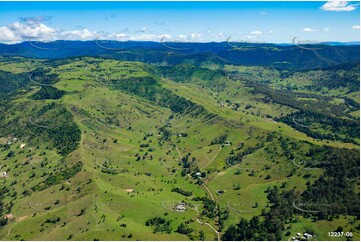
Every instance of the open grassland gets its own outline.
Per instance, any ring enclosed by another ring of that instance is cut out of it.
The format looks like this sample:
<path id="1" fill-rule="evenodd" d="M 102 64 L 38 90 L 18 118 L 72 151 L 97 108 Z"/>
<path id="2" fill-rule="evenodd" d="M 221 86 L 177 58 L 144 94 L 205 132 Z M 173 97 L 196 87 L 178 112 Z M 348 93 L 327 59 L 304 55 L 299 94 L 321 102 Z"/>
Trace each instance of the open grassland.
<path id="1" fill-rule="evenodd" d="M 197 83 L 179 83 L 166 78 L 154 77 L 148 72 L 145 64 L 138 62 L 129 62 L 85 57 L 49 67 L 46 75 L 57 75 L 58 81 L 52 86 L 66 94 L 60 96 L 35 100 L 31 96 L 40 91 L 43 86 L 33 83 L 25 95 L 19 95 L 11 101 L 11 109 L 7 110 L 3 120 L 8 128 L 2 130 L 1 170 L 8 170 L 9 178 L 0 181 L 2 186 L 11 188 L 1 202 L 12 205 L 8 212 L 15 215 L 15 220 L 0 228 L 0 237 L 9 240 L 218 240 L 225 230 L 243 218 L 249 220 L 256 216 L 263 216 L 275 205 L 268 199 L 269 190 L 276 186 L 283 191 L 303 192 L 319 178 L 324 175 L 324 170 L 315 164 L 309 152 L 315 147 L 326 145 L 338 148 L 358 148 L 357 144 L 338 140 L 316 139 L 276 119 L 294 113 L 296 108 L 277 102 L 265 102 L 263 93 L 251 94 L 252 88 L 241 82 L 224 80 L 223 90 L 217 90 L 213 87 Z M 286 240 L 298 232 L 312 231 L 318 240 L 333 240 L 326 234 L 342 226 L 345 231 L 353 231 L 355 241 L 359 238 L 353 216 L 339 216 L 330 220 L 325 219 L 314 221 L 306 216 L 294 215 L 294 221 L 287 223 L 282 239 Z M 245 77 L 280 79 L 281 73 L 269 68 L 225 66 L 224 71 L 238 71 Z M 8 62 L 0 68 L 9 72 L 20 73 L 28 71 L 23 64 Z M 299 74 L 287 79 L 286 85 L 292 85 L 308 77 Z M 142 83 L 135 89 L 124 89 L 122 82 L 129 80 L 133 83 Z M 168 222 L 147 226 L 148 221 L 158 216 Z M 178 106 L 161 98 L 162 93 L 183 104 Z M 333 98 L 329 105 L 339 105 L 343 103 L 340 98 Z M 176 207 L 181 202 L 185 204 L 186 211 L 177 211 Z M 318 99 L 303 96 L 299 101 L 310 102 Z M 186 233 L 180 233 L 181 224 L 191 229 Z M 40 62 L 28 62 L 34 70 Z M 5 145 L 14 135 L 18 140 Z M 55 132 L 64 131 L 63 135 L 53 136 Z M 359 111 L 353 111 L 352 116 L 359 117 Z M 77 170 L 78 161 L 83 165 Z"/>

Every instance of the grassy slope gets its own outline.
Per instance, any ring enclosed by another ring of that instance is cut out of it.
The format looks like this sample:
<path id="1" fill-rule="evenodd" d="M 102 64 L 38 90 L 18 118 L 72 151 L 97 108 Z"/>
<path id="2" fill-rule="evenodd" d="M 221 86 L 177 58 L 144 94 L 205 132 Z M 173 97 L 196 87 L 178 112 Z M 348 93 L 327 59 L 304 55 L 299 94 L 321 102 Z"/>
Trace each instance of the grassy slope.
<path id="1" fill-rule="evenodd" d="M 241 217 L 250 218 L 269 206 L 264 191 L 268 186 L 279 185 L 287 180 L 287 189 L 296 186 L 301 190 L 305 188 L 306 179 L 302 177 L 307 171 L 300 169 L 290 178 L 285 178 L 294 167 L 290 160 L 277 160 L 278 163 L 272 163 L 262 149 L 247 157 L 246 162 L 235 167 L 228 167 L 225 161 L 231 150 L 236 148 L 239 143 L 244 142 L 249 146 L 256 145 L 259 141 L 256 137 L 277 129 L 283 136 L 322 145 L 327 142 L 315 140 L 283 124 L 245 112 L 233 110 L 229 107 L 220 107 L 212 90 L 190 84 L 178 85 L 168 80 L 163 80 L 164 87 L 205 107 L 207 111 L 219 117 L 206 121 L 192 118 L 188 115 L 178 115 L 172 120 L 170 130 L 174 132 L 186 132 L 188 137 L 173 137 L 161 147 L 158 143 L 158 128 L 166 124 L 165 120 L 171 115 L 170 110 L 112 89 L 102 82 L 111 79 L 147 75 L 141 68 L 142 64 L 85 58 L 56 68 L 51 72 L 59 74 L 60 81 L 54 86 L 69 93 L 55 102 L 62 103 L 73 114 L 74 120 L 82 132 L 80 147 L 65 158 L 68 164 L 81 160 L 85 165 L 83 171 L 70 180 L 23 198 L 16 200 L 12 213 L 16 214 L 18 221 L 10 224 L 0 231 L 1 238 L 12 239 L 64 240 L 68 238 L 82 240 L 100 239 L 105 240 L 187 240 L 186 236 L 178 233 L 166 234 L 154 234 L 151 228 L 144 225 L 146 220 L 157 215 L 172 220 L 173 232 L 180 223 L 191 219 L 190 227 L 197 231 L 204 230 L 207 240 L 213 240 L 216 234 L 207 226 L 196 222 L 197 213 L 190 209 L 181 214 L 167 210 L 172 202 L 191 199 L 170 191 L 175 187 L 181 187 L 185 190 L 192 191 L 194 196 L 206 196 L 207 191 L 201 187 L 192 183 L 190 178 L 181 177 L 179 173 L 170 171 L 165 165 L 177 166 L 178 158 L 189 152 L 196 158 L 202 170 L 210 172 L 205 182 L 218 204 L 224 208 L 233 208 L 225 226 L 238 222 Z M 30 165 L 16 169 L 12 164 L 15 159 L 25 161 L 24 153 L 5 162 L 20 175 L 3 182 L 9 184 L 13 179 L 25 186 L 18 189 L 19 193 L 41 180 L 42 169 L 33 169 Z M 322 233 L 336 229 L 339 223 L 344 223 L 344 218 L 330 222 L 310 223 L 307 219 L 303 219 L 292 227 L 292 233 L 307 227 L 322 232 L 316 232 L 320 239 L 330 239 Z M 136 160 L 134 155 L 146 153 L 138 146 L 143 143 L 149 143 L 155 150 L 151 153 L 154 159 Z M 209 145 L 213 139 L 225 133 L 229 134 L 227 140 L 232 142 L 232 146 Z M 114 175 L 101 172 L 104 160 L 112 162 L 111 167 L 120 174 Z M 256 106 L 256 101 L 241 91 L 234 97 L 241 101 L 245 100 Z M 55 162 L 61 160 L 58 154 L 46 150 L 48 159 Z M 275 109 L 275 105 L 257 105 L 265 114 Z M 355 147 L 355 145 L 331 141 L 326 144 L 338 147 Z M 62 221 L 56 224 L 46 223 L 40 226 L 47 219 L 58 215 Z M 310 172 L 313 176 L 310 180 L 322 174 L 318 169 Z M 246 123 L 246 127 L 238 127 L 237 122 L 240 118 Z M 278 105 L 279 110 L 286 113 L 293 110 Z M 107 122 L 109 117 L 120 121 L 117 125 Z M 273 164 L 270 170 L 263 170 L 264 164 L 260 160 L 268 164 Z M 35 179 L 27 179 L 31 170 L 36 173 Z M 216 190 L 225 190 L 224 195 L 216 195 Z M 250 170 L 255 170 L 256 176 L 249 176 Z M 235 89 L 233 83 L 229 83 L 229 90 Z M 60 199 L 60 205 L 53 205 L 56 199 Z M 226 93 L 220 93 L 220 98 L 228 97 Z M 85 209 L 84 215 L 78 216 L 81 209 Z M 15 144 L 10 149 L 20 151 Z M 236 184 L 241 185 L 239 190 L 233 189 Z M 61 185 L 70 188 L 59 191 Z M 201 219 L 214 225 L 213 220 Z M 1 158 L 9 152 L 1 151 Z M 131 194 L 125 189 L 135 189 Z M 125 223 L 127 227 L 120 227 L 120 223 Z M 38 153 L 46 149 L 39 147 Z M 40 101 L 31 100 L 33 105 Z M 152 134 L 145 141 L 144 136 Z M 271 173 L 271 179 L 264 179 Z M 28 204 L 34 204 L 38 211 Z M 50 203 L 51 209 L 45 209 Z M 117 221 L 120 215 L 125 217 Z M 257 202 L 258 208 L 252 207 Z M 22 99 L 15 102 L 30 100 Z"/>

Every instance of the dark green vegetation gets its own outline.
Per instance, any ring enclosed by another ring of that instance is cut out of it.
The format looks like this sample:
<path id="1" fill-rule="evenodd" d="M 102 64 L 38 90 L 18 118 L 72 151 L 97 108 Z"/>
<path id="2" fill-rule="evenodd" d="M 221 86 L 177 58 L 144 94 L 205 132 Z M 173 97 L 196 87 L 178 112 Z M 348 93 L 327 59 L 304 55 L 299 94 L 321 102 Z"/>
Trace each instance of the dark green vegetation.
<path id="1" fill-rule="evenodd" d="M 110 80 L 111 85 L 116 89 L 123 90 L 128 93 L 136 95 L 146 99 L 160 106 L 170 108 L 173 112 L 178 113 L 182 113 L 186 111 L 195 107 L 195 104 L 186 99 L 181 97 L 174 94 L 170 91 L 161 87 L 161 85 L 152 77 L 147 76 L 145 77 L 123 79 L 118 81 Z"/>
<path id="2" fill-rule="evenodd" d="M 61 91 L 53 87 L 47 86 L 43 87 L 41 87 L 41 89 L 30 97 L 31 98 L 35 100 L 53 99 L 58 99 L 62 97 L 66 92 L 65 91 Z"/>
<path id="3" fill-rule="evenodd" d="M 307 184 L 307 189 L 301 193 L 295 188 L 288 190 L 279 189 L 276 185 L 272 189 L 268 188 L 265 192 L 271 204 L 269 211 L 263 210 L 261 216 L 255 216 L 249 221 L 242 218 L 238 224 L 230 226 L 223 236 L 223 240 L 282 240 L 284 228 L 292 226 L 292 222 L 296 220 L 298 216 L 310 217 L 314 221 L 323 220 L 332 221 L 338 218 L 344 214 L 349 214 L 358 217 L 360 201 L 358 195 L 354 190 L 354 184 L 359 182 L 359 170 L 354 168 L 359 166 L 359 153 L 355 150 L 337 149 L 333 149 L 329 147 L 318 147 L 309 151 L 306 156 L 312 156 L 315 162 L 317 167 L 325 169 L 325 175 L 319 178 L 312 184 Z M 307 232 L 313 234 L 316 232 L 313 230 Z M 323 163 L 325 159 L 329 163 Z"/>
<path id="4" fill-rule="evenodd" d="M 20 56 L 40 58 L 63 58 L 83 56 L 94 56 L 109 57 L 113 59 L 129 61 L 139 61 L 149 63 L 165 63 L 171 66 L 184 63 L 198 65 L 206 62 L 210 62 L 220 64 L 224 63 L 236 65 L 253 66 L 270 66 L 288 70 L 303 69 L 308 69 L 336 65 L 342 63 L 346 63 L 359 60 L 360 49 L 358 45 L 346 46 L 333 46 L 323 45 L 310 46 L 318 49 L 316 50 L 307 51 L 296 46 L 281 46 L 273 44 L 231 43 L 226 42 L 214 43 L 165 43 L 172 48 L 178 48 L 185 49 L 179 51 L 170 49 L 158 42 L 113 42 L 100 44 L 106 48 L 102 48 L 94 41 L 55 41 L 51 46 L 59 51 L 46 51 L 32 47 L 30 42 L 13 45 L 0 44 L 0 55 L 7 56 Z"/>
<path id="5" fill-rule="evenodd" d="M 351 143 L 356 143 L 359 136 L 360 129 L 358 120 L 355 118 L 350 119 L 334 118 L 325 115 L 321 113 L 305 112 L 296 112 L 298 113 L 290 114 L 277 120 L 279 120 L 303 132 L 312 137 L 317 139 L 338 140 Z"/>
<path id="6" fill-rule="evenodd" d="M 16 104 L 6 103 L 4 101 L 1 107 L 1 117 L 3 124 L 0 129 L 4 137 L 11 135 L 18 137 L 22 137 L 22 141 L 27 141 L 35 144 L 41 141 L 50 142 L 49 149 L 55 148 L 60 154 L 64 155 L 68 154 L 76 148 L 80 140 L 80 131 L 77 125 L 73 122 L 73 118 L 71 114 L 62 104 L 58 104 L 54 102 L 35 105 L 28 101 Z"/>
<path id="7" fill-rule="evenodd" d="M 79 172 L 81 171 L 83 164 L 80 162 L 79 162 L 72 166 L 73 167 L 65 168 L 65 169 L 55 173 L 56 174 L 50 173 L 49 175 L 42 183 L 38 184 L 34 187 L 31 189 L 34 191 L 40 191 L 52 186 L 60 183 L 65 180 L 69 179 Z"/>
<path id="8" fill-rule="evenodd" d="M 0 72 L 0 81 L 1 79 L 0 86 L 0 98 L 3 99 L 10 97 L 16 90 L 20 89 L 26 86 L 29 81 L 28 76 L 28 75 L 23 73 L 21 74 L 14 74 L 9 72 L 1 71 Z M 5 80 L 7 81 L 3 81 L 3 80 Z"/>
<path id="9" fill-rule="evenodd" d="M 134 46 L 132 42 L 122 43 L 128 51 L 93 50 L 88 42 L 56 42 L 64 45 L 64 51 L 42 51 L 26 52 L 25 56 L 36 54 L 44 59 L 17 57 L 0 57 L 0 176 L 6 171 L 7 177 L 0 177 L 0 238 L 8 240 L 261 240 L 288 240 L 297 233 L 310 233 L 318 240 L 359 240 L 359 157 L 359 75 L 358 46 L 326 46 L 317 51 L 306 51 L 294 46 L 236 44 L 232 49 L 227 43 L 197 44 L 184 52 L 170 51 L 153 43 L 143 43 L 143 49 Z M 329 237 L 328 233 L 333 231 L 352 232 L 352 237 Z M 0 47 L 0 53 L 15 53 L 12 46 Z M 80 46 L 71 51 L 66 48 L 69 43 Z M 100 54 L 101 57 L 83 57 Z M 27 47 L 25 42 L 19 49 Z"/>

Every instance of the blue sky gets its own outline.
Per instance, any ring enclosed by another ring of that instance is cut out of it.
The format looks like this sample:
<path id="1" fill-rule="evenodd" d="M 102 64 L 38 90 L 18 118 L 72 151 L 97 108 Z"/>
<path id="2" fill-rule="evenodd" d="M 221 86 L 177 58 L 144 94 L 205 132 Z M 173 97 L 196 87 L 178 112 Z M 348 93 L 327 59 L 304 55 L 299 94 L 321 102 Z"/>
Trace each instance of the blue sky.
<path id="1" fill-rule="evenodd" d="M 96 39 L 127 40 L 146 40 L 159 41 L 163 38 L 170 41 L 190 41 L 194 42 L 225 41 L 229 38 L 233 41 L 283 43 L 290 43 L 296 35 L 299 41 L 313 41 L 317 42 L 328 41 L 359 41 L 360 25 L 359 2 L 335 2 L 0 2 L 0 42 L 7 43 L 15 43 L 31 39 L 48 40 L 66 39 L 73 40 L 92 40 Z"/>

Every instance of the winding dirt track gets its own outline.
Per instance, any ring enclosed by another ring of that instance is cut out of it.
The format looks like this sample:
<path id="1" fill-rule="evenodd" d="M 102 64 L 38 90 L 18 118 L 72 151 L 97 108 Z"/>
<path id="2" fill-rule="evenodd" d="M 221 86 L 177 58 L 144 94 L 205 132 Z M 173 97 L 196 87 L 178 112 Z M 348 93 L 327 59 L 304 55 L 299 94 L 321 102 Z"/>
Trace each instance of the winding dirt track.
<path id="1" fill-rule="evenodd" d="M 211 225 L 209 223 L 200 221 L 198 217 L 199 217 L 199 211 L 197 209 L 191 208 L 189 208 L 197 212 L 197 219 L 196 219 L 198 223 L 202 225 L 206 225 L 210 227 L 217 235 L 218 241 L 220 241 L 220 234 L 221 236 L 220 232 L 219 232 Z"/>
<path id="2" fill-rule="evenodd" d="M 218 151 L 215 155 L 206 165 L 201 168 L 202 169 L 203 169 L 209 166 L 218 155 L 220 152 L 222 148 L 221 146 L 220 146 Z"/>

